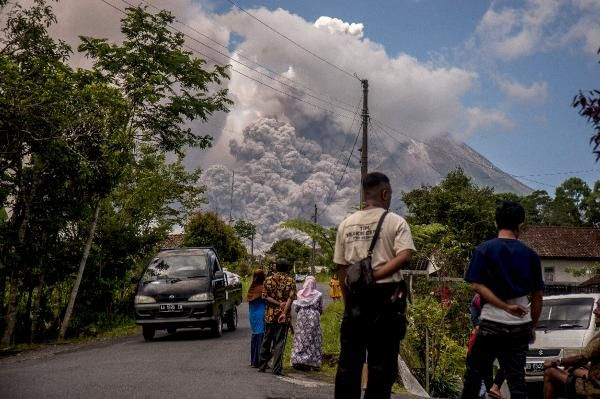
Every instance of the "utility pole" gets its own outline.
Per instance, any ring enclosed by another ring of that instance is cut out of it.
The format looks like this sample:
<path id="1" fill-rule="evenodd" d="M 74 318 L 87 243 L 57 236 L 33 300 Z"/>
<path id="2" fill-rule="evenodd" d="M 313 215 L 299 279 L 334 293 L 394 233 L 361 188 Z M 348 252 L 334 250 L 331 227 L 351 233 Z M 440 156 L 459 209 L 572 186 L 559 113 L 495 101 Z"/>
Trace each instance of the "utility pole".
<path id="1" fill-rule="evenodd" d="M 234 186 L 235 174 L 235 170 L 232 170 L 232 182 L 231 186 L 230 203 L 229 222 L 231 223 L 233 222 L 232 215 L 233 200 Z"/>
<path id="2" fill-rule="evenodd" d="M 316 260 L 315 253 L 315 240 L 313 237 L 312 244 L 312 261 L 311 274 L 314 275 L 315 275 L 315 258 Z M 317 204 L 315 204 L 314 222 L 316 225 L 317 221 Z"/>
<path id="3" fill-rule="evenodd" d="M 360 197 L 360 209 L 362 209 L 364 201 L 363 195 L 364 195 L 362 188 L 362 182 L 366 176 L 368 172 L 368 122 L 369 118 L 368 105 L 368 80 L 364 79 L 366 80 L 361 80 L 361 84 L 363 89 L 363 99 L 362 122 L 362 136 L 361 159 L 361 174 Z"/>

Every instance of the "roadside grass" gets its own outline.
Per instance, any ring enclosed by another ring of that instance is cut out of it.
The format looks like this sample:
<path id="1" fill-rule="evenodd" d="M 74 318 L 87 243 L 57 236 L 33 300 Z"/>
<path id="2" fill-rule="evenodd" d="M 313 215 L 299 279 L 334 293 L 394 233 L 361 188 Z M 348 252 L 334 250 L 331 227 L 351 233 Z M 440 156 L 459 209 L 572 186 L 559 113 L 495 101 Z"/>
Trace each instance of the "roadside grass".
<path id="1" fill-rule="evenodd" d="M 37 350 L 41 350 L 50 347 L 66 345 L 78 345 L 95 342 L 100 342 L 115 338 L 141 334 L 142 328 L 136 325 L 134 319 L 125 318 L 116 323 L 112 323 L 108 325 L 98 326 L 97 331 L 94 335 L 84 335 L 62 339 L 56 339 L 41 343 L 25 343 L 19 344 L 5 348 L 0 348 L 0 357 L 4 357 Z"/>
<path id="2" fill-rule="evenodd" d="M 291 372 L 295 374 L 300 374 L 307 377 L 333 383 L 335 378 L 339 356 L 340 344 L 340 329 L 344 308 L 343 302 L 334 302 L 327 307 L 321 317 L 321 324 L 323 336 L 323 358 L 321 368 L 319 371 L 304 372 L 293 369 L 291 365 L 291 352 L 293 337 L 291 333 L 286 343 L 284 354 L 284 372 Z M 398 394 L 408 393 L 399 381 L 392 386 L 392 392 Z"/>

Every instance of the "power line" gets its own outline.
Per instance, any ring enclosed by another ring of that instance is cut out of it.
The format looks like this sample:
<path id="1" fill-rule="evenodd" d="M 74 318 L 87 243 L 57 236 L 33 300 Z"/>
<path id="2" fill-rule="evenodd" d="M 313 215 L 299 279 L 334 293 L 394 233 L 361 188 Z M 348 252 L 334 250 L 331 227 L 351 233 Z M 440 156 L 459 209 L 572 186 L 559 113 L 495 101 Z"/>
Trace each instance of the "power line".
<path id="1" fill-rule="evenodd" d="M 180 33 L 186 37 L 199 44 L 238 64 L 243 66 L 250 70 L 266 77 L 282 85 L 298 91 L 307 96 L 347 112 L 351 113 L 353 111 L 335 104 L 330 101 L 317 97 L 289 84 L 285 83 L 242 62 L 222 52 L 192 36 L 178 29 L 169 23 L 167 26 L 176 32 Z M 136 6 L 127 0 L 119 0 L 131 7 L 135 7 Z M 194 50 L 197 52 L 208 58 L 209 57 L 198 50 Z M 226 47 L 219 44 L 221 46 L 226 48 Z M 122 9 L 121 12 L 125 12 Z M 189 48 L 189 46 L 183 45 L 185 46 Z"/>
<path id="2" fill-rule="evenodd" d="M 275 29 L 244 9 L 232 0 L 226 0 L 231 4 L 257 21 L 261 24 L 301 49 L 318 59 L 350 77 L 351 77 L 360 81 L 360 79 L 354 74 L 347 71 L 316 54 L 287 36 Z"/>
<path id="3" fill-rule="evenodd" d="M 336 102 L 344 105 L 348 107 L 352 107 L 353 106 L 339 99 L 326 94 L 321 93 L 293 79 L 289 78 L 283 74 L 275 71 L 263 64 L 257 62 L 249 58 L 244 56 L 241 51 L 237 51 L 237 54 L 243 59 L 258 66 L 263 68 L 267 71 L 303 88 L 317 95 L 330 97 L 329 98 Z M 174 20 L 181 25 L 184 26 L 215 44 L 229 51 L 228 46 L 223 44 L 198 30 L 190 25 L 185 23 L 178 19 Z M 146 0 L 139 0 L 155 9 L 160 11 L 161 9 L 150 2 Z"/>

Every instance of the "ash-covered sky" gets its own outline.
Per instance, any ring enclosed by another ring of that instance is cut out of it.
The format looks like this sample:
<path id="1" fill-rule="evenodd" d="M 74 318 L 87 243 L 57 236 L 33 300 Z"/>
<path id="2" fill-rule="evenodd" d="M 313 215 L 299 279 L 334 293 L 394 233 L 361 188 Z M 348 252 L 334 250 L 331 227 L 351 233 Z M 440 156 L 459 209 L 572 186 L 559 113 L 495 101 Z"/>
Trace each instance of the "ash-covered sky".
<path id="1" fill-rule="evenodd" d="M 404 0 L 380 2 L 340 1 L 262 1 L 240 0 L 239 4 L 267 24 L 346 71 L 369 80 L 369 106 L 373 120 L 370 149 L 371 166 L 392 164 L 410 136 L 422 142 L 447 134 L 465 141 L 501 168 L 515 175 L 552 174 L 528 177 L 551 186 L 523 181 L 532 187 L 549 190 L 570 175 L 557 172 L 597 169 L 579 174 L 589 182 L 598 179 L 600 166 L 595 163 L 587 142 L 592 131 L 568 104 L 579 89 L 595 89 L 600 68 L 595 52 L 600 45 L 600 2 L 593 0 L 540 0 L 475 2 L 469 1 L 441 2 L 426 0 Z M 233 71 L 227 85 L 235 104 L 228 114 L 215 115 L 206 126 L 193 123 L 194 127 L 215 137 L 215 146 L 208 152 L 191 151 L 187 162 L 206 168 L 204 182 L 211 183 L 208 206 L 228 208 L 231 170 L 236 169 L 236 215 L 270 226 L 276 221 L 295 216 L 310 217 L 313 202 L 329 205 L 323 216 L 335 223 L 356 199 L 358 152 L 354 152 L 339 190 L 335 192 L 360 124 L 352 114 L 359 109 L 361 97 L 360 83 L 283 39 L 224 0 L 189 1 L 130 0 L 132 4 L 152 5 L 171 10 L 177 19 L 193 28 L 175 24 L 176 28 L 188 34 L 187 45 L 255 80 Z M 119 39 L 119 12 L 99 0 L 62 0 L 55 6 L 59 24 L 52 31 L 76 47 L 78 34 Z M 128 5 L 120 0 L 105 0 L 122 10 Z M 86 67 L 90 62 L 75 55 L 73 63 Z M 246 64 L 281 82 L 274 81 L 239 63 Z M 413 142 L 409 147 L 414 152 L 420 147 Z M 423 163 L 432 162 L 424 151 Z M 395 129 L 385 132 L 382 123 Z M 432 168 L 431 179 L 440 178 Z M 268 237 L 274 230 L 270 227 L 264 231 Z M 232 56 L 234 62 L 215 51 Z M 259 65 L 284 76 L 273 74 Z"/>

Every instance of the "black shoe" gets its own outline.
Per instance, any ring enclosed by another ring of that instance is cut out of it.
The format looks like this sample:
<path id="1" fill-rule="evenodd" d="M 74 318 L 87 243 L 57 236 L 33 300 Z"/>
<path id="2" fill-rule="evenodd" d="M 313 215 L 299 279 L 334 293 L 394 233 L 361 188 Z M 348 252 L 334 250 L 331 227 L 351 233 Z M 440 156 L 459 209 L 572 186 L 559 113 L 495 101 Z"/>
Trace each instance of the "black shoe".
<path id="1" fill-rule="evenodd" d="M 259 367 L 258 370 L 259 372 L 264 373 L 265 373 L 265 368 L 261 367 Z"/>
<path id="2" fill-rule="evenodd" d="M 274 375 L 281 376 L 285 376 L 285 374 L 281 371 L 277 371 L 279 372 L 273 372 Z"/>

